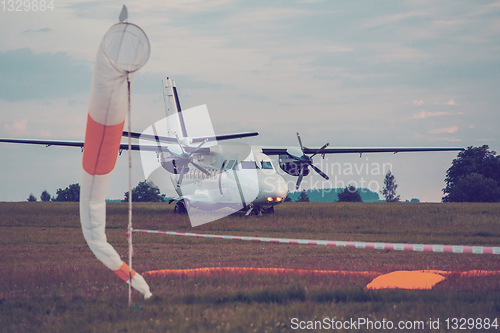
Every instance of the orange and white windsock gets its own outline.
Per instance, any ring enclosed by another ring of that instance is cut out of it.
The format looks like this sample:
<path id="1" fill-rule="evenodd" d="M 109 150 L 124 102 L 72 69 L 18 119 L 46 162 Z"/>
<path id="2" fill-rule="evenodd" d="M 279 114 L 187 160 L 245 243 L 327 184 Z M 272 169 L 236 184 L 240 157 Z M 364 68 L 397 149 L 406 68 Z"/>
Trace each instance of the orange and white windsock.
<path id="1" fill-rule="evenodd" d="M 90 95 L 88 117 L 84 147 L 80 199 L 80 215 L 83 234 L 91 250 L 101 262 L 114 272 L 124 281 L 129 282 L 129 266 L 122 260 L 117 252 L 107 241 L 105 232 L 106 216 L 106 205 L 105 201 L 112 172 L 114 168 L 118 154 L 124 125 L 128 109 L 128 88 L 133 79 L 133 73 L 143 66 L 148 60 L 150 51 L 150 45 L 147 37 L 141 28 L 131 23 L 122 22 L 111 27 L 102 40 L 96 58 Z M 132 287 L 140 292 L 147 298 L 151 296 L 149 286 L 141 275 L 132 270 Z"/>

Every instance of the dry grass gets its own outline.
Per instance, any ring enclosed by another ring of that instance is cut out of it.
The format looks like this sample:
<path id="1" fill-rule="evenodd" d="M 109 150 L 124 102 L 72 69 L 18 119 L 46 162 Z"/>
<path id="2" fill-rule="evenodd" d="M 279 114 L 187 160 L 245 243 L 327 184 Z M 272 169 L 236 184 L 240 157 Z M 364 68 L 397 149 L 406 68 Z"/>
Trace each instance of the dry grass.
<path id="1" fill-rule="evenodd" d="M 500 280 L 498 276 L 470 277 L 450 276 L 431 291 L 405 291 L 401 290 L 367 291 L 363 289 L 371 278 L 360 276 L 274 276 L 260 275 L 192 277 L 147 278 L 155 297 L 146 303 L 135 292 L 134 304 L 143 309 L 128 309 L 127 304 L 127 286 L 95 259 L 86 245 L 80 229 L 77 203 L 0 203 L 0 331 L 11 332 L 73 332 L 138 331 L 262 332 L 291 331 L 290 320 L 295 317 L 305 320 L 321 320 L 325 317 L 403 320 L 427 320 L 431 318 L 464 317 L 497 317 L 500 312 Z M 193 229 L 186 218 L 180 218 L 172 213 L 172 206 L 159 203 L 134 205 L 134 224 L 136 228 L 222 234 L 314 239 L 499 246 L 500 236 L 500 204 L 303 204 L 293 203 L 277 207 L 275 215 L 252 219 L 239 214 Z M 134 266 L 139 272 L 158 269 L 177 269 L 219 266 L 258 267 L 388 272 L 396 270 L 414 270 L 427 269 L 462 271 L 475 269 L 500 270 L 498 255 L 448 254 L 371 250 L 260 243 L 139 234 L 134 234 L 135 253 Z M 127 204 L 108 204 L 108 239 L 122 255 L 127 253 L 125 230 L 127 215 Z"/>

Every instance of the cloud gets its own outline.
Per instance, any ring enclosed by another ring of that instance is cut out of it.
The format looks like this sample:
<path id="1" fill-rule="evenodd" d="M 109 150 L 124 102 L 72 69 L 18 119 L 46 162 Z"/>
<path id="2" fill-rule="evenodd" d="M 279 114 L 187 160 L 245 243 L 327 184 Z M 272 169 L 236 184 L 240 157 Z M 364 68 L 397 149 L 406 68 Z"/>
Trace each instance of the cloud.
<path id="1" fill-rule="evenodd" d="M 431 104 L 435 105 L 442 105 L 455 106 L 459 105 L 452 99 L 447 100 L 449 101 L 442 103 L 444 102 L 437 102 Z"/>
<path id="2" fill-rule="evenodd" d="M 380 59 L 389 63 L 400 62 L 409 62 L 420 63 L 427 60 L 432 57 L 426 52 L 420 49 L 411 47 L 407 47 L 396 44 L 392 44 L 380 45 L 382 52 Z"/>
<path id="3" fill-rule="evenodd" d="M 292 98 L 297 99 L 303 100 L 304 99 L 309 99 L 313 97 L 311 94 L 303 94 L 297 93 L 299 94 L 294 94 L 293 93 Z"/>
<path id="4" fill-rule="evenodd" d="M 218 82 L 209 82 L 197 79 L 193 76 L 180 74 L 171 75 L 166 75 L 165 73 L 157 72 L 139 72 L 135 74 L 133 92 L 136 93 L 150 94 L 158 96 L 162 96 L 163 93 L 162 88 L 162 81 L 168 76 L 172 79 L 174 79 L 178 89 L 184 91 L 192 89 L 213 90 L 220 90 L 228 87 Z"/>
<path id="5" fill-rule="evenodd" d="M 447 133 L 449 134 L 457 132 L 459 128 L 456 126 L 451 126 L 453 127 L 444 128 L 440 128 L 428 130 L 428 133 L 431 134 L 440 134 Z"/>
<path id="6" fill-rule="evenodd" d="M 309 11 L 301 9 L 295 8 L 291 8 L 267 7 L 247 11 L 239 13 L 239 15 L 231 17 L 228 17 L 226 23 L 233 25 L 251 24 L 253 26 L 260 26 L 263 24 L 275 23 L 284 20 L 296 19 L 305 15 L 310 15 Z"/>
<path id="7" fill-rule="evenodd" d="M 240 94 L 237 96 L 243 99 L 246 99 L 256 101 L 270 101 L 269 97 L 268 97 L 264 95 L 256 95 L 244 93 Z"/>
<path id="8" fill-rule="evenodd" d="M 66 8 L 72 9 L 75 15 L 79 18 L 85 18 L 100 19 L 109 17 L 113 14 L 110 13 L 115 13 L 116 18 L 118 18 L 119 12 L 120 7 L 115 4 L 97 1 L 85 1 L 76 3 L 66 6 Z"/>
<path id="9" fill-rule="evenodd" d="M 412 119 L 424 119 L 426 118 L 439 116 L 452 115 L 452 113 L 450 112 L 430 112 L 423 110 L 422 111 L 417 113 L 413 114 Z"/>
<path id="10" fill-rule="evenodd" d="M 366 29 L 371 29 L 384 26 L 388 26 L 398 24 L 402 24 L 401 22 L 405 23 L 412 19 L 419 18 L 423 19 L 428 18 L 429 14 L 423 11 L 414 11 L 416 12 L 403 13 L 391 14 L 393 15 L 380 16 L 373 19 L 369 19 L 362 27 Z"/>
<path id="11" fill-rule="evenodd" d="M 326 0 L 297 0 L 296 3 L 303 4 L 311 4 L 324 2 Z"/>
<path id="12" fill-rule="evenodd" d="M 45 33 L 54 31 L 50 28 L 42 28 L 37 30 L 29 29 L 28 29 L 22 32 L 22 34 L 39 33 Z"/>
<path id="13" fill-rule="evenodd" d="M 72 94 L 90 90 L 91 79 L 92 75 L 90 64 L 74 59 L 65 52 L 51 53 L 33 53 L 31 49 L 26 48 L 0 53 L 0 93 L 0 98 L 11 101 L 65 97 Z"/>
<path id="14" fill-rule="evenodd" d="M 23 120 L 14 121 L 12 125 L 6 124 L 5 124 L 4 128 L 8 131 L 25 132 L 27 129 L 27 119 L 21 119 Z"/>
<path id="15" fill-rule="evenodd" d="M 24 118 L 20 120 L 16 120 L 11 124 L 4 124 L 4 128 L 7 135 L 15 137 L 27 137 L 48 138 L 53 138 L 50 132 L 45 130 L 36 130 L 34 131 L 28 128 L 28 118 Z M 38 127 L 36 124 L 35 126 L 37 129 Z"/>
<path id="16" fill-rule="evenodd" d="M 459 138 L 455 137 L 430 137 L 426 140 L 432 142 L 437 141 L 454 142 L 462 142 L 463 140 Z"/>

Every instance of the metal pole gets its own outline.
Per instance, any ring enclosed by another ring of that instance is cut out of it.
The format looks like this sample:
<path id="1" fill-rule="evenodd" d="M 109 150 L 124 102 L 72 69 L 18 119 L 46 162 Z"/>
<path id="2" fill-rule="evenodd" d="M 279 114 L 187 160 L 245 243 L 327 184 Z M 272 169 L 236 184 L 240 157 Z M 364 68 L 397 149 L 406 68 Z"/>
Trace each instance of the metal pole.
<path id="1" fill-rule="evenodd" d="M 129 292 L 128 290 L 129 307 L 133 306 L 132 305 L 132 257 L 133 253 L 132 238 L 132 174 L 131 141 L 131 84 L 130 80 L 129 73 L 127 73 L 128 95 L 128 149 L 129 171 L 129 186 L 128 209 L 128 234 L 129 256 Z"/>

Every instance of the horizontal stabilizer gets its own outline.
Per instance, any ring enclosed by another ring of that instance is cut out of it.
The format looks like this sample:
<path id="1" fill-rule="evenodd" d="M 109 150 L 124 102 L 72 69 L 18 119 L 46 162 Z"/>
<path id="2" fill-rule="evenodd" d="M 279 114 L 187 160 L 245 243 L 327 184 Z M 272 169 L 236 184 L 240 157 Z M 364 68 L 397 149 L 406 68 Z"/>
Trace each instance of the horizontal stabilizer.
<path id="1" fill-rule="evenodd" d="M 234 134 L 220 135 L 205 137 L 192 138 L 192 143 L 200 143 L 206 141 L 208 142 L 213 141 L 220 141 L 241 138 L 250 137 L 259 135 L 259 132 L 247 132 L 243 133 L 238 133 Z M 177 138 L 151 135 L 147 134 L 143 134 L 135 132 L 130 132 L 132 138 L 155 141 L 156 142 L 177 143 Z M 124 131 L 122 136 L 128 136 L 128 132 Z"/>
<path id="2" fill-rule="evenodd" d="M 199 142 L 200 142 L 206 139 L 210 141 L 220 141 L 248 137 L 257 136 L 260 134 L 257 132 L 247 132 L 245 133 L 241 133 L 222 135 L 218 135 L 214 137 L 210 137 L 204 138 L 193 139 L 193 142 L 198 142 L 194 140 L 199 140 Z"/>
<path id="3" fill-rule="evenodd" d="M 131 132 L 130 133 L 131 138 L 147 140 L 162 142 L 175 143 L 177 143 L 177 138 L 172 137 L 158 136 L 151 135 L 147 134 L 143 134 L 135 132 Z M 129 132 L 125 131 L 123 131 L 123 135 L 121 136 L 128 137 L 129 133 Z"/>

